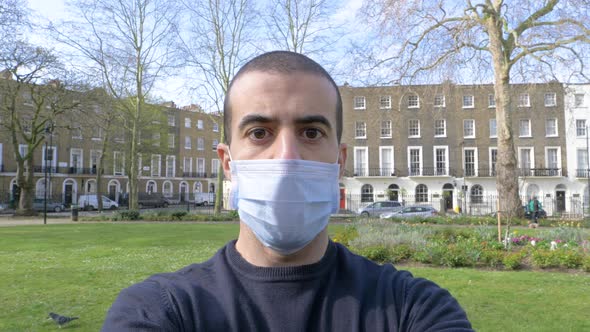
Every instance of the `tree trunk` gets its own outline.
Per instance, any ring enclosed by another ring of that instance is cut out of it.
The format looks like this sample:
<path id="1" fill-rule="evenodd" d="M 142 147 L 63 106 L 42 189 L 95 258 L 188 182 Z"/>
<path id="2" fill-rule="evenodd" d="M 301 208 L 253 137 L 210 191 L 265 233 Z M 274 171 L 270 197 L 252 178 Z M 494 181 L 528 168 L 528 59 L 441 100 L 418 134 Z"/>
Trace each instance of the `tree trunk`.
<path id="1" fill-rule="evenodd" d="M 103 208 L 102 199 L 102 179 L 104 155 L 105 151 L 104 146 L 103 144 L 103 149 L 101 150 L 101 154 L 98 161 L 96 179 L 96 190 L 97 208 L 99 212 L 102 212 Z"/>
<path id="2" fill-rule="evenodd" d="M 497 138 L 497 145 L 498 151 L 496 167 L 497 173 L 496 182 L 499 199 L 499 204 L 498 209 L 505 216 L 509 218 L 516 216 L 521 212 L 521 205 L 519 193 L 517 160 L 514 145 L 511 115 L 510 72 L 511 66 L 509 62 L 510 52 L 505 45 L 503 45 L 501 22 L 495 20 L 492 15 L 488 22 L 488 31 L 490 38 L 490 51 L 492 55 L 494 74 L 494 83 L 496 106 Z"/>
<path id="3" fill-rule="evenodd" d="M 29 166 L 27 172 L 24 171 L 26 162 L 31 166 L 33 162 L 32 153 L 31 156 L 28 160 L 24 159 L 21 162 L 17 163 L 17 184 L 19 188 L 19 200 L 15 215 L 20 216 L 33 216 L 38 214 L 34 210 L 32 205 L 34 197 L 34 188 L 33 183 L 34 179 L 33 175 L 33 167 Z"/>
<path id="4" fill-rule="evenodd" d="M 215 216 L 220 214 L 223 202 L 223 171 L 221 166 L 221 162 L 220 161 L 219 166 L 217 172 L 217 179 L 216 192 L 215 201 L 214 212 Z M 223 142 L 224 136 L 225 125 L 221 124 L 220 127 L 220 142 Z"/>

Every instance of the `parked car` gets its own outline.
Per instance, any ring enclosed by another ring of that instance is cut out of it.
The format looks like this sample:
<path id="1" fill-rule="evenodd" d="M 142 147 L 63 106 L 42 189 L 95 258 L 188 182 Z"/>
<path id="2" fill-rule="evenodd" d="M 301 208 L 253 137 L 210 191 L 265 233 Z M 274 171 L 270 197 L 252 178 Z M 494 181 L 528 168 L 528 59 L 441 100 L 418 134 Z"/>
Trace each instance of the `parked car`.
<path id="1" fill-rule="evenodd" d="M 138 205 L 141 210 L 141 208 L 150 207 L 157 208 L 161 207 L 165 208 L 171 204 L 170 200 L 165 197 L 162 193 L 140 193 L 138 197 Z"/>
<path id="2" fill-rule="evenodd" d="M 430 206 L 408 206 L 398 211 L 380 214 L 380 219 L 399 218 L 425 217 L 437 216 L 439 211 Z"/>
<path id="3" fill-rule="evenodd" d="M 97 198 L 95 194 L 89 194 L 85 195 L 81 195 L 78 200 L 78 204 L 81 209 L 90 210 L 98 209 L 98 202 Z M 119 207 L 118 203 L 112 200 L 105 196 L 101 196 L 102 200 L 102 205 L 103 209 L 109 209 L 113 210 Z"/>
<path id="4" fill-rule="evenodd" d="M 211 205 L 215 203 L 215 193 L 210 193 L 196 192 L 195 195 L 195 205 L 201 205 L 205 206 L 207 205 Z"/>
<path id="5" fill-rule="evenodd" d="M 60 212 L 65 210 L 65 208 L 64 204 L 60 202 L 50 201 L 48 199 L 47 204 L 47 211 L 49 211 Z M 36 211 L 45 211 L 45 206 L 44 199 L 34 199 L 33 204 L 33 209 Z"/>
<path id="6" fill-rule="evenodd" d="M 364 207 L 358 209 L 357 213 L 363 217 L 378 216 L 384 213 L 397 211 L 401 210 L 403 206 L 400 202 L 394 201 L 382 201 L 378 202 L 374 202 Z"/>

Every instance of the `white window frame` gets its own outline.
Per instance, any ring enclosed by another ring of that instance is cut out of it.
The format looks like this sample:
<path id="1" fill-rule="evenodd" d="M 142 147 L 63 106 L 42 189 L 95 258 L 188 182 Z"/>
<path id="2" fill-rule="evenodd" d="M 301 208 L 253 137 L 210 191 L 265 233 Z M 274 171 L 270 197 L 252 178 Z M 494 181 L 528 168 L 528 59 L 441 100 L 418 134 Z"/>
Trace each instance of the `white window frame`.
<path id="1" fill-rule="evenodd" d="M 488 160 L 489 172 L 490 176 L 495 176 L 494 172 L 495 173 L 497 173 L 497 160 L 496 160 L 496 164 L 494 167 L 493 158 L 493 151 L 496 151 L 496 157 L 497 159 L 497 152 L 498 148 L 496 147 L 489 147 L 488 150 Z"/>
<path id="2" fill-rule="evenodd" d="M 488 108 L 496 108 L 496 105 L 495 94 L 488 94 Z"/>
<path id="3" fill-rule="evenodd" d="M 433 162 L 434 174 L 437 175 L 449 175 L 449 150 L 448 146 L 444 146 L 436 145 L 434 146 L 433 147 Z M 437 164 L 438 160 L 437 159 L 437 150 L 445 150 L 445 173 L 443 174 L 438 174 L 438 169 L 439 169 Z"/>
<path id="4" fill-rule="evenodd" d="M 215 132 L 219 132 L 219 124 L 217 122 L 213 122 L 212 127 L 212 131 Z"/>
<path id="5" fill-rule="evenodd" d="M 205 177 L 206 171 L 206 169 L 205 158 L 196 158 L 196 172 L 198 177 Z M 199 165 L 202 165 L 202 169 L 200 169 Z"/>
<path id="6" fill-rule="evenodd" d="M 534 169 L 535 167 L 535 162 L 534 147 L 522 146 L 523 147 L 520 146 L 516 148 L 518 153 L 517 157 L 517 161 L 518 163 L 517 168 L 519 169 L 523 168 L 520 166 L 522 165 L 521 156 L 521 151 L 524 150 L 530 150 L 530 168 L 528 169 Z"/>
<path id="7" fill-rule="evenodd" d="M 193 167 L 193 158 L 184 156 L 183 159 L 183 173 L 192 173 Z M 187 160 L 188 162 L 188 168 L 187 165 Z"/>
<path id="8" fill-rule="evenodd" d="M 151 157 L 150 170 L 152 178 L 153 177 L 160 177 L 161 175 L 161 155 L 159 154 L 152 154 Z M 155 167 L 157 164 L 157 168 Z"/>
<path id="9" fill-rule="evenodd" d="M 202 130 L 204 129 L 204 124 L 202 119 L 198 119 L 196 123 L 196 127 L 197 129 Z"/>
<path id="10" fill-rule="evenodd" d="M 176 156 L 174 155 L 167 155 L 166 158 L 166 169 L 165 171 L 166 177 L 172 177 L 172 178 L 176 176 Z M 172 165 L 172 167 L 171 174 L 169 171 L 169 166 L 168 168 L 170 161 Z"/>
<path id="11" fill-rule="evenodd" d="M 416 109 L 420 108 L 420 97 L 416 94 L 411 94 L 407 96 L 407 104 L 409 109 Z M 414 100 L 415 97 L 415 102 Z"/>
<path id="12" fill-rule="evenodd" d="M 217 145 L 218 147 L 219 141 L 217 139 L 213 139 L 212 142 L 212 150 L 215 151 L 217 150 Z"/>
<path id="13" fill-rule="evenodd" d="M 173 184 L 171 181 L 167 180 L 162 183 L 162 192 L 163 196 L 169 198 L 173 197 Z M 166 190 L 167 185 L 169 186 L 169 190 Z"/>
<path id="14" fill-rule="evenodd" d="M 190 136 L 185 136 L 185 141 L 184 148 L 185 150 L 189 150 L 192 149 L 192 141 L 191 143 L 192 137 Z"/>
<path id="15" fill-rule="evenodd" d="M 531 119 L 521 119 L 520 118 L 518 127 L 519 131 L 519 137 L 524 138 L 528 138 L 532 137 Z M 525 122 L 524 121 L 528 122 L 528 135 L 527 133 L 523 134 L 521 129 L 521 123 Z"/>
<path id="16" fill-rule="evenodd" d="M 585 94 L 583 93 L 578 93 L 574 94 L 574 107 L 578 108 L 582 108 L 585 107 Z"/>
<path id="17" fill-rule="evenodd" d="M 94 167 L 92 166 L 95 166 L 97 170 L 98 169 L 98 165 L 101 154 L 101 150 L 91 149 L 89 155 L 89 167 L 91 171 Z M 94 156 L 96 159 L 96 163 L 97 164 L 93 165 L 93 160 Z"/>
<path id="18" fill-rule="evenodd" d="M 159 132 L 152 134 L 152 141 L 153 139 L 152 145 L 156 147 L 160 147 L 161 135 Z"/>
<path id="19" fill-rule="evenodd" d="M 433 105 L 435 107 L 443 108 L 446 107 L 446 98 L 444 94 L 438 94 L 434 96 Z"/>
<path id="20" fill-rule="evenodd" d="M 419 176 L 423 174 L 423 165 L 424 161 L 423 156 L 423 147 L 421 146 L 408 146 L 407 149 L 407 160 L 408 174 L 411 176 Z M 419 165 L 418 174 L 413 174 L 412 171 L 411 150 L 419 150 L 419 155 L 418 153 L 419 161 Z"/>
<path id="21" fill-rule="evenodd" d="M 187 117 L 184 118 L 185 124 L 185 128 L 191 128 L 191 119 Z"/>
<path id="22" fill-rule="evenodd" d="M 478 175 L 479 168 L 478 167 L 478 148 L 476 147 L 464 147 L 462 156 L 463 162 L 462 164 L 465 176 L 473 177 L 477 177 Z M 467 171 L 466 164 L 466 151 L 474 151 L 474 174 L 472 175 L 466 175 L 466 169 Z"/>
<path id="23" fill-rule="evenodd" d="M 167 117 L 168 121 L 167 121 L 169 126 L 171 127 L 175 127 L 175 123 L 176 123 L 175 119 L 176 119 L 174 115 L 168 115 Z"/>
<path id="24" fill-rule="evenodd" d="M 489 120 L 489 133 L 490 133 L 489 137 L 492 138 L 497 138 L 497 119 L 493 118 Z M 493 127 L 495 129 L 493 133 L 492 130 L 492 123 L 494 124 Z"/>
<path id="25" fill-rule="evenodd" d="M 588 121 L 585 119 L 577 119 L 575 120 L 576 126 L 575 130 L 576 132 L 576 137 L 581 138 L 585 137 L 586 136 L 587 124 Z M 583 121 L 583 126 L 578 126 L 578 124 L 582 123 Z M 580 130 L 583 130 L 583 133 L 581 134 L 580 135 Z"/>
<path id="26" fill-rule="evenodd" d="M 124 154 L 120 151 L 114 151 L 113 154 L 113 175 L 118 175 L 122 176 L 125 175 L 125 170 L 124 172 L 125 166 L 125 161 Z M 120 158 L 121 164 L 121 168 L 117 170 L 117 165 L 119 161 Z"/>
<path id="27" fill-rule="evenodd" d="M 200 137 L 197 137 L 197 150 L 200 151 L 204 151 L 204 147 L 205 143 L 204 142 L 204 138 Z"/>
<path id="28" fill-rule="evenodd" d="M 83 158 L 83 154 L 84 150 L 80 148 L 71 148 L 70 151 L 70 158 L 69 167 L 79 171 L 77 172 L 81 172 L 84 165 Z M 73 160 L 73 156 L 75 152 L 79 152 L 80 159 L 78 165 L 74 165 Z M 2 157 L 0 155 L 0 166 L 1 164 L 1 159 Z M 1 149 L 1 143 L 0 146 L 0 153 L 2 152 Z"/>
<path id="29" fill-rule="evenodd" d="M 557 97 L 556 93 L 552 92 L 549 92 L 544 94 L 544 106 L 547 107 L 556 107 L 557 105 Z M 550 98 L 552 99 L 552 103 L 547 103 L 547 99 L 549 96 L 553 96 Z"/>
<path id="30" fill-rule="evenodd" d="M 57 164 L 57 156 L 58 158 L 57 151 L 57 147 L 56 145 L 50 146 L 43 145 L 42 148 L 42 166 L 45 167 L 46 165 L 46 157 L 45 157 L 47 149 L 52 149 L 53 154 L 52 158 L 53 158 L 48 166 L 52 168 L 56 168 Z"/>
<path id="31" fill-rule="evenodd" d="M 216 175 L 219 171 L 220 160 L 216 158 L 212 158 L 211 161 L 211 172 L 212 176 L 214 174 Z"/>
<path id="32" fill-rule="evenodd" d="M 546 137 L 557 137 L 559 136 L 558 131 L 558 119 L 556 118 L 549 118 L 545 120 L 545 129 Z M 555 124 L 555 133 L 553 134 L 549 134 L 547 128 L 548 130 L 548 122 L 552 120 L 553 120 Z"/>
<path id="33" fill-rule="evenodd" d="M 366 100 L 364 96 L 354 96 L 353 101 L 353 106 L 354 110 L 365 110 L 366 108 Z"/>
<path id="34" fill-rule="evenodd" d="M 420 120 L 418 119 L 409 119 L 408 122 L 408 138 L 420 138 L 421 136 Z M 418 135 L 411 135 L 411 132 L 412 128 L 411 124 L 413 121 L 417 122 Z"/>
<path id="35" fill-rule="evenodd" d="M 475 120 L 473 119 L 464 119 L 463 122 L 463 137 L 467 139 L 471 139 L 476 138 L 476 133 Z M 466 135 L 466 124 L 467 124 L 471 122 L 473 131 L 472 130 L 472 135 Z"/>
<path id="36" fill-rule="evenodd" d="M 529 107 L 531 106 L 530 99 L 530 95 L 527 93 L 520 93 L 518 97 L 518 107 Z"/>
<path id="37" fill-rule="evenodd" d="M 544 149 L 545 154 L 544 158 L 545 160 L 545 164 L 547 168 L 553 168 L 549 166 L 549 164 L 548 151 L 551 149 L 556 149 L 557 151 L 557 167 L 554 168 L 560 169 L 562 168 L 561 163 L 561 147 L 559 146 L 545 146 Z"/>
<path id="38" fill-rule="evenodd" d="M 367 137 L 367 126 L 366 122 L 362 121 L 356 121 L 355 124 L 355 139 L 366 139 Z M 364 132 L 364 135 L 358 135 L 360 130 Z M 359 125 L 361 125 L 361 126 L 360 128 Z M 362 129 L 361 127 L 365 127 L 363 128 Z"/>
<path id="39" fill-rule="evenodd" d="M 471 109 L 475 107 L 474 95 L 463 95 L 462 100 L 462 108 L 465 109 Z"/>
<path id="40" fill-rule="evenodd" d="M 80 125 L 81 124 L 75 123 L 72 127 L 72 139 L 83 139 L 82 129 Z M 77 133 L 76 135 L 74 134 Z"/>
<path id="41" fill-rule="evenodd" d="M 434 124 L 434 137 L 440 138 L 443 137 L 447 137 L 446 132 L 447 134 L 446 127 L 446 119 L 435 119 Z M 443 128 L 443 134 L 437 134 L 437 121 L 442 121 L 443 125 L 442 130 Z"/>
<path id="42" fill-rule="evenodd" d="M 368 161 L 369 161 L 368 154 L 369 154 L 368 147 L 364 146 L 364 147 L 355 146 L 353 149 L 354 154 L 353 157 L 353 170 L 357 173 L 356 171 L 358 170 L 357 165 L 358 165 L 357 160 L 357 151 L 362 150 L 366 151 L 365 152 L 364 157 L 362 162 L 363 162 L 361 166 L 363 171 L 358 173 L 363 175 L 364 176 L 368 175 L 369 166 Z"/>
<path id="43" fill-rule="evenodd" d="M 381 121 L 380 138 L 384 139 L 391 138 L 392 138 L 392 121 L 390 120 L 383 120 Z M 389 134 L 384 134 L 384 129 L 389 131 Z M 384 128 L 383 124 L 388 123 L 388 127 Z"/>
<path id="44" fill-rule="evenodd" d="M 175 134 L 173 134 L 169 133 L 168 136 L 168 148 L 174 148 L 175 146 Z"/>
<path id="45" fill-rule="evenodd" d="M 379 146 L 379 163 L 380 175 L 383 176 L 392 176 L 392 173 L 393 175 L 395 171 L 394 162 L 394 146 Z M 388 171 L 385 166 L 384 168 L 383 165 L 384 160 L 383 157 L 383 151 L 385 150 L 390 150 L 391 152 L 391 157 L 390 159 L 391 167 Z"/>
<path id="46" fill-rule="evenodd" d="M 391 95 L 383 95 L 385 96 L 380 96 L 380 109 L 390 110 L 392 107 L 392 102 Z"/>

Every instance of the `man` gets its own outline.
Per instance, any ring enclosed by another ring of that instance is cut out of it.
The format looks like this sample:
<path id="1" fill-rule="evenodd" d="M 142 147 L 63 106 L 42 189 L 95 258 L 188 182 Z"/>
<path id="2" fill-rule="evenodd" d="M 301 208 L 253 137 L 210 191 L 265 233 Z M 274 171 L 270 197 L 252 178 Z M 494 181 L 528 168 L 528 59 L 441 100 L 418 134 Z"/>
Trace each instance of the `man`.
<path id="1" fill-rule="evenodd" d="M 107 315 L 102 331 L 428 331 L 472 331 L 464 311 L 450 294 L 429 281 L 413 278 L 408 272 L 398 271 L 390 265 L 380 266 L 362 257 L 352 254 L 344 247 L 329 240 L 326 227 L 330 215 L 338 209 L 338 180 L 342 173 L 346 158 L 346 146 L 340 143 L 342 128 L 342 107 L 338 87 L 323 68 L 305 56 L 289 52 L 270 52 L 254 58 L 237 73 L 230 86 L 224 105 L 226 144 L 220 144 L 217 149 L 226 177 L 232 181 L 231 204 L 238 209 L 240 217 L 240 232 L 237 240 L 229 243 L 207 262 L 192 265 L 174 273 L 157 275 L 122 291 Z"/>
<path id="2" fill-rule="evenodd" d="M 529 203 L 529 211 L 531 211 L 534 228 L 538 227 L 538 219 L 541 208 L 541 204 L 536 196 L 534 196 L 532 200 Z"/>

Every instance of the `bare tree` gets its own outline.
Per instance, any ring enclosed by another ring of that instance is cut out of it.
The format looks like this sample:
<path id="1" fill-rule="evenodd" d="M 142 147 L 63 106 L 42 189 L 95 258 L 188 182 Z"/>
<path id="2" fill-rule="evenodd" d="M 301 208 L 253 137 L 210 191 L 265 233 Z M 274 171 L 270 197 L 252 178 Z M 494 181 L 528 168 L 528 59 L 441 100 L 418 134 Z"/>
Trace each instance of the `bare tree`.
<path id="1" fill-rule="evenodd" d="M 59 117 L 77 110 L 81 102 L 80 95 L 68 89 L 67 80 L 57 82 L 56 77 L 63 79 L 67 77 L 56 57 L 49 51 L 43 48 L 33 46 L 25 42 L 20 41 L 12 44 L 8 52 L 4 52 L 0 64 L 4 69 L 0 83 L 0 115 L 3 120 L 0 125 L 12 146 L 17 166 L 16 181 L 20 191 L 19 200 L 16 213 L 20 215 L 30 215 L 34 214 L 32 207 L 34 184 L 35 161 L 34 156 L 38 148 L 45 140 L 48 134 L 53 134 L 47 131 Z M 24 149 L 19 148 L 21 144 L 26 145 Z"/>
<path id="2" fill-rule="evenodd" d="M 330 51 L 330 47 L 335 43 L 336 39 L 335 26 L 331 23 L 330 16 L 334 9 L 329 0 L 271 0 L 268 4 L 268 15 L 265 17 L 267 32 L 273 45 L 278 48 L 308 55 L 319 54 Z"/>
<path id="3" fill-rule="evenodd" d="M 517 165 L 510 110 L 513 106 L 509 85 L 513 79 L 539 79 L 544 72 L 556 78 L 561 70 L 572 76 L 566 77 L 587 80 L 585 64 L 587 60 L 590 27 L 589 2 L 585 0 L 573 0 L 513 1 L 491 0 L 455 2 L 437 0 L 427 1 L 398 1 L 378 0 L 365 3 L 363 9 L 369 23 L 377 29 L 383 46 L 387 51 L 381 56 L 371 53 L 369 66 L 377 71 L 389 68 L 383 72 L 401 83 L 424 78 L 424 74 L 439 69 L 455 68 L 459 72 L 493 78 L 495 92 L 498 145 L 497 174 L 497 185 L 501 209 L 511 215 L 519 213 L 521 204 L 519 196 Z"/>
<path id="4" fill-rule="evenodd" d="M 129 208 L 137 209 L 139 165 L 141 151 L 140 142 L 140 132 L 150 130 L 143 125 L 153 123 L 158 116 L 154 109 L 148 105 L 148 100 L 154 84 L 174 66 L 175 58 L 174 38 L 177 34 L 177 25 L 176 21 L 178 12 L 175 3 L 163 0 L 136 0 L 132 1 L 118 0 L 73 0 L 72 5 L 73 12 L 79 20 L 62 23 L 59 27 L 51 27 L 58 40 L 73 48 L 78 56 L 82 57 L 74 62 L 78 68 L 97 78 L 108 93 L 118 101 L 114 107 L 119 111 L 128 144 L 128 150 L 126 167 L 129 180 Z"/>
<path id="5" fill-rule="evenodd" d="M 197 91 L 204 92 L 208 99 L 208 103 L 220 114 L 223 109 L 223 101 L 231 80 L 244 61 L 249 55 L 248 39 L 252 36 L 251 26 L 254 12 L 252 7 L 252 2 L 247 0 L 234 0 L 222 1 L 214 0 L 194 1 L 187 0 L 182 1 L 188 13 L 190 24 L 188 28 L 189 33 L 181 40 L 186 62 L 188 66 L 196 71 L 195 76 L 200 78 Z M 217 178 L 215 208 L 215 213 L 220 213 L 223 191 L 223 174 L 221 164 L 217 172 Z M 220 142 L 224 141 L 225 126 L 220 123 Z"/>

